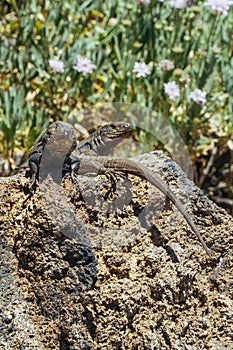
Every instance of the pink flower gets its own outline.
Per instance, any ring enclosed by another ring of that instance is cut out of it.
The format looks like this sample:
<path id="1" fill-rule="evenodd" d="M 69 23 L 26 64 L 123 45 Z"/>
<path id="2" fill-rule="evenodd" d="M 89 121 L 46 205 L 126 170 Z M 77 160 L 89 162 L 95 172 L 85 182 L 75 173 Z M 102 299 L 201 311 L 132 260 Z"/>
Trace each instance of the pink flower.
<path id="1" fill-rule="evenodd" d="M 168 60 L 162 60 L 158 65 L 162 70 L 163 72 L 171 70 L 174 68 L 174 63 L 172 61 Z"/>
<path id="2" fill-rule="evenodd" d="M 136 76 L 137 78 L 141 77 L 145 77 L 150 74 L 150 69 L 148 65 L 144 62 L 135 62 L 133 72 L 136 73 L 137 73 Z"/>
<path id="3" fill-rule="evenodd" d="M 91 74 L 96 67 L 89 59 L 85 57 L 77 56 L 77 62 L 75 66 L 73 66 L 73 69 L 79 71 L 77 72 L 83 73 L 83 75 Z"/>
<path id="4" fill-rule="evenodd" d="M 56 59 L 50 59 L 49 62 L 50 67 L 51 67 L 54 72 L 64 72 L 64 62 Z"/>
<path id="5" fill-rule="evenodd" d="M 227 15 L 227 11 L 229 10 L 231 4 L 232 6 L 233 2 L 232 0 L 207 0 L 204 4 L 204 6 L 211 6 L 214 11 L 220 12 L 224 14 L 225 15 Z"/>
<path id="6" fill-rule="evenodd" d="M 206 92 L 197 88 L 192 92 L 191 92 L 189 96 L 187 96 L 195 102 L 195 103 L 200 104 L 205 103 L 206 101 Z"/>
<path id="7" fill-rule="evenodd" d="M 175 8 L 182 9 L 187 7 L 189 3 L 189 0 L 170 0 L 170 4 L 174 6 Z"/>
<path id="8" fill-rule="evenodd" d="M 175 81 L 170 81 L 172 82 L 165 83 L 164 86 L 165 93 L 168 95 L 171 100 L 174 100 L 175 98 L 180 96 L 179 86 L 177 85 Z"/>
<path id="9" fill-rule="evenodd" d="M 181 82 L 186 85 L 189 81 L 190 79 L 188 75 L 183 75 L 180 79 Z"/>

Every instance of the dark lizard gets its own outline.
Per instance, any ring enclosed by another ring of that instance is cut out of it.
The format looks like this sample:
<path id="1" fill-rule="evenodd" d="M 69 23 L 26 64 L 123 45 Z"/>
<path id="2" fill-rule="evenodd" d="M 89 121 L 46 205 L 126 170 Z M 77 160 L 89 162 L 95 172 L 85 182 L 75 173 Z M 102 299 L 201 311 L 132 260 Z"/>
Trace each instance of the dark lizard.
<path id="1" fill-rule="evenodd" d="M 211 255 L 200 233 L 193 222 L 188 213 L 182 204 L 176 197 L 172 191 L 159 177 L 143 166 L 128 159 L 121 158 L 113 159 L 101 156 L 108 153 L 110 149 L 127 137 L 132 133 L 132 129 L 129 123 L 115 123 L 104 125 L 87 139 L 80 143 L 71 155 L 70 154 L 75 146 L 76 141 L 69 138 L 69 131 L 73 135 L 73 128 L 68 124 L 60 122 L 60 128 L 50 126 L 39 144 L 38 144 L 31 150 L 29 163 L 32 174 L 32 180 L 35 181 L 39 174 L 39 169 L 43 151 L 43 159 L 45 150 L 51 150 L 54 154 L 55 145 L 64 139 L 65 143 L 67 147 L 60 160 L 64 162 L 63 171 L 63 175 L 70 170 L 72 174 L 84 174 L 92 172 L 99 174 L 104 174 L 117 172 L 130 173 L 148 180 L 171 200 L 184 217 L 199 239 L 203 246 L 209 256 Z M 95 154 L 99 158 L 88 156 L 91 154 Z M 60 148 L 58 148 L 58 155 L 61 154 Z M 48 152 L 48 162 L 50 152 Z M 64 148 L 63 143 L 61 148 Z"/>
<path id="2" fill-rule="evenodd" d="M 39 142 L 31 149 L 29 156 L 30 178 L 31 176 L 30 188 L 34 186 L 38 182 L 39 178 L 42 180 L 46 178 L 49 173 L 55 182 L 60 182 L 62 179 L 62 173 L 63 165 L 66 160 L 70 154 L 75 148 L 77 144 L 76 139 L 75 132 L 73 128 L 70 124 L 64 122 L 58 121 L 51 124 L 46 131 Z"/>
<path id="3" fill-rule="evenodd" d="M 84 140 L 77 145 L 74 128 L 68 123 L 57 121 L 50 125 L 41 139 L 31 150 L 29 156 L 29 162 L 31 182 L 30 187 L 34 186 L 40 177 L 42 180 L 48 175 L 48 171 L 53 173 L 53 178 L 57 183 L 69 170 L 68 157 L 73 150 L 73 155 L 77 157 L 81 154 L 96 155 L 105 155 L 109 153 L 111 149 L 121 142 L 124 139 L 129 137 L 132 133 L 132 127 L 129 123 L 123 122 L 116 122 L 103 125 L 88 138 Z"/>
<path id="4" fill-rule="evenodd" d="M 147 180 L 153 185 L 157 188 L 169 198 L 180 212 L 183 216 L 198 238 L 209 257 L 211 257 L 211 254 L 199 231 L 183 205 L 179 199 L 175 195 L 169 186 L 168 186 L 154 173 L 144 166 L 129 159 L 122 158 L 98 157 L 92 157 L 84 155 L 79 155 L 79 158 L 77 160 L 72 154 L 70 158 L 71 164 L 71 171 L 77 174 L 85 174 L 93 172 L 99 174 L 110 174 L 114 182 L 114 174 L 118 172 L 122 173 L 131 174 L 138 176 Z"/>
<path id="5" fill-rule="evenodd" d="M 111 141 L 112 148 L 114 146 L 130 135 L 132 130 L 130 124 L 121 122 L 104 125 L 89 138 L 81 143 L 77 146 L 74 128 L 69 124 L 62 122 L 56 122 L 51 124 L 41 139 L 39 143 L 34 146 L 31 151 L 29 157 L 30 174 L 31 178 L 30 189 L 40 181 L 40 190 L 43 195 L 43 202 L 51 218 L 55 221 L 59 231 L 69 238 L 76 237 L 82 245 L 90 246 L 89 238 L 85 233 L 85 227 L 82 221 L 77 220 L 75 214 L 64 198 L 64 194 L 56 183 L 60 184 L 62 179 L 69 170 L 69 157 L 71 152 L 76 148 L 76 152 L 85 154 L 87 151 L 91 154 L 95 154 L 97 150 L 108 154 L 104 147 L 109 151 L 108 143 Z M 53 181 L 49 181 L 51 177 Z"/>

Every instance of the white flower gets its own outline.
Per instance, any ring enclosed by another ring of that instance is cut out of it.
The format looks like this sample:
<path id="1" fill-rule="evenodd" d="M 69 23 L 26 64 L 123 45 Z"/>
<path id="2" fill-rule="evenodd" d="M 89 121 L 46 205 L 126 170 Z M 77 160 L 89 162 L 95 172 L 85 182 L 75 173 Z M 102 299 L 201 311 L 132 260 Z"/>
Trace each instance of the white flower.
<path id="1" fill-rule="evenodd" d="M 150 0 L 137 0 L 137 4 L 150 4 Z"/>
<path id="2" fill-rule="evenodd" d="M 171 70 L 174 68 L 174 63 L 172 61 L 168 60 L 162 60 L 158 65 L 162 70 L 163 72 Z"/>
<path id="3" fill-rule="evenodd" d="M 150 74 L 150 70 L 149 66 L 144 63 L 146 62 L 135 62 L 133 72 L 136 73 L 136 77 L 145 77 Z"/>
<path id="4" fill-rule="evenodd" d="M 77 62 L 75 66 L 73 66 L 73 69 L 76 70 L 84 75 L 92 73 L 93 71 L 96 67 L 89 59 L 85 57 L 77 56 Z"/>
<path id="5" fill-rule="evenodd" d="M 206 92 L 197 88 L 192 92 L 191 92 L 189 96 L 188 97 L 198 104 L 201 104 L 206 102 Z"/>
<path id="6" fill-rule="evenodd" d="M 170 81 L 172 82 L 165 83 L 164 86 L 165 93 L 168 95 L 171 100 L 174 100 L 175 98 L 180 96 L 179 86 L 177 85 L 175 81 Z"/>
<path id="7" fill-rule="evenodd" d="M 54 72 L 64 72 L 64 62 L 56 59 L 50 59 L 49 62 L 50 67 L 51 67 Z"/>
<path id="8" fill-rule="evenodd" d="M 170 0 L 170 4 L 174 6 L 175 8 L 182 9 L 187 7 L 189 3 L 189 0 Z"/>
<path id="9" fill-rule="evenodd" d="M 207 0 L 204 4 L 204 6 L 211 6 L 213 10 L 218 11 L 216 12 L 221 12 L 225 15 L 227 15 L 227 11 L 229 10 L 231 4 L 232 6 L 233 2 L 232 0 Z"/>

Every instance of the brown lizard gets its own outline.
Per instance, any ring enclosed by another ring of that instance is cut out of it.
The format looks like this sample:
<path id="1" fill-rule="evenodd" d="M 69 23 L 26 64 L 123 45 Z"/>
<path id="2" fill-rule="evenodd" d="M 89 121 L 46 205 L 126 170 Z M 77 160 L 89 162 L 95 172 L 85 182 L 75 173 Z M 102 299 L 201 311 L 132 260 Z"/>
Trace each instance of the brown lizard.
<path id="1" fill-rule="evenodd" d="M 57 121 L 50 125 L 40 140 L 31 150 L 29 156 L 29 162 L 31 182 L 30 187 L 34 186 L 39 178 L 44 179 L 49 173 L 52 174 L 55 181 L 59 182 L 69 170 L 68 158 L 72 150 L 76 159 L 80 154 L 97 155 L 105 155 L 109 153 L 111 149 L 128 137 L 132 134 L 132 127 L 129 123 L 123 122 L 116 122 L 103 125 L 88 138 L 84 140 L 77 145 L 74 128 L 68 123 Z"/>
<path id="2" fill-rule="evenodd" d="M 99 174 L 109 174 L 114 181 L 114 174 L 117 174 L 117 172 L 136 175 L 149 181 L 153 185 L 157 188 L 169 198 L 180 212 L 183 216 L 198 238 L 209 257 L 211 257 L 211 254 L 208 248 L 199 231 L 190 216 L 181 202 L 175 195 L 169 186 L 168 186 L 155 174 L 146 167 L 129 159 L 122 158 L 98 157 L 92 157 L 84 155 L 79 155 L 77 162 L 72 153 L 71 158 L 71 168 L 73 173 L 80 174 L 94 173 Z"/>
<path id="3" fill-rule="evenodd" d="M 130 137 L 132 134 L 132 126 L 130 123 L 122 122 L 112 122 L 114 123 L 105 124 L 95 131 L 89 138 L 85 139 L 79 143 L 76 148 L 71 154 L 75 157 L 79 157 L 80 154 L 84 154 L 90 156 L 92 155 L 103 156 L 107 155 L 112 149 L 125 139 Z"/>
<path id="4" fill-rule="evenodd" d="M 114 159 L 107 157 L 102 157 L 103 154 L 109 153 L 109 150 L 125 138 L 130 136 L 132 132 L 132 128 L 130 124 L 121 122 L 104 125 L 86 140 L 82 141 L 77 147 L 73 127 L 67 123 L 57 122 L 50 126 L 39 144 L 34 147 L 30 153 L 29 162 L 32 175 L 33 184 L 39 176 L 39 167 L 42 178 L 47 175 L 49 168 L 53 175 L 56 181 L 57 176 L 60 178 L 57 174 L 62 169 L 64 175 L 71 170 L 71 174 L 84 174 L 92 172 L 99 174 L 111 174 L 114 181 L 114 173 L 122 172 L 127 174 L 130 173 L 146 179 L 150 182 L 168 197 L 175 205 L 197 236 L 209 256 L 211 256 L 210 252 L 205 243 L 199 231 L 190 217 L 180 200 L 176 197 L 172 191 L 160 178 L 145 167 L 131 160 L 122 158 Z M 51 170 L 51 159 L 55 157 L 57 160 L 55 168 Z M 62 148 L 64 152 L 60 150 L 60 143 L 62 143 Z M 95 153 L 95 157 L 88 156 Z"/>

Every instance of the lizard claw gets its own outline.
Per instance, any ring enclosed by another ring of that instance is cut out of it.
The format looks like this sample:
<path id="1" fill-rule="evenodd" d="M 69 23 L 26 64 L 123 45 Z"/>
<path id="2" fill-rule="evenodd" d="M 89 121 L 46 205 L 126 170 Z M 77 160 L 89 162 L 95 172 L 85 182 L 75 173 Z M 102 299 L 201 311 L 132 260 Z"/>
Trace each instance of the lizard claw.
<path id="1" fill-rule="evenodd" d="M 108 191 L 107 192 L 104 197 L 106 199 L 110 196 L 111 199 L 113 195 L 116 191 L 116 187 L 118 180 L 118 178 L 122 178 L 124 181 L 127 177 L 127 174 L 124 173 L 119 171 L 115 171 L 115 169 L 110 169 L 105 171 L 105 174 L 107 178 L 110 182 L 110 187 Z"/>
<path id="2" fill-rule="evenodd" d="M 116 191 L 116 189 L 117 179 L 113 171 L 109 170 L 105 172 L 105 174 L 110 183 L 110 187 L 106 194 L 105 195 L 105 200 L 109 195 L 112 196 Z"/>

